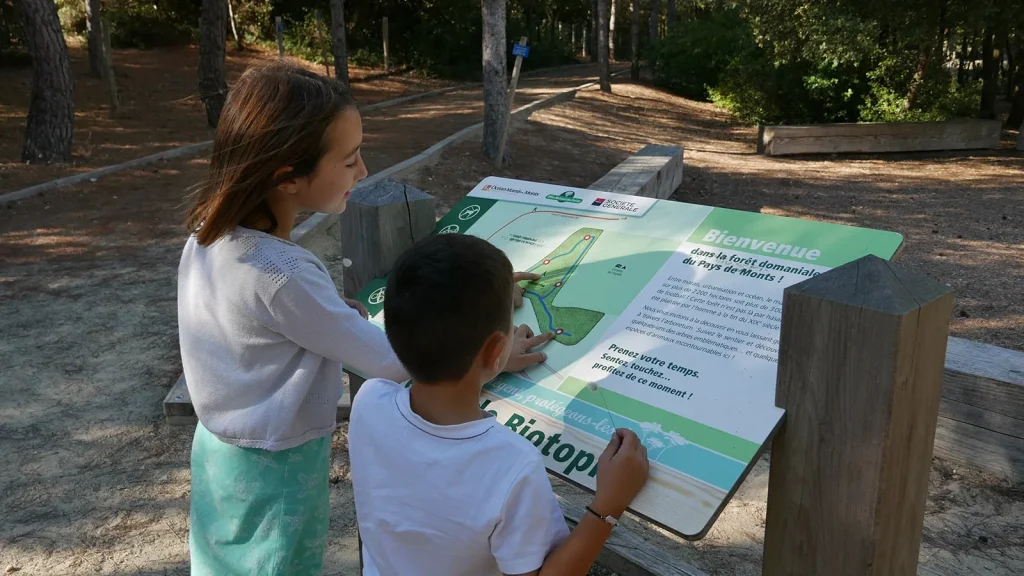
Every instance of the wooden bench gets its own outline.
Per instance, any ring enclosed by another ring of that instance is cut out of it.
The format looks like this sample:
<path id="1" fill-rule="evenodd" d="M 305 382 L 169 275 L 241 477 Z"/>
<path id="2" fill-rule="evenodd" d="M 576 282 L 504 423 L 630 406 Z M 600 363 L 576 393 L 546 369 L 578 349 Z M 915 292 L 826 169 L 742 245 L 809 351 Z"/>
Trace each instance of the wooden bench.
<path id="1" fill-rule="evenodd" d="M 770 156 L 811 154 L 904 152 L 983 149 L 996 149 L 999 145 L 1001 133 L 1001 122 L 994 120 L 965 119 L 946 122 L 882 123 L 851 123 L 787 126 L 760 126 L 758 137 L 758 152 Z"/>

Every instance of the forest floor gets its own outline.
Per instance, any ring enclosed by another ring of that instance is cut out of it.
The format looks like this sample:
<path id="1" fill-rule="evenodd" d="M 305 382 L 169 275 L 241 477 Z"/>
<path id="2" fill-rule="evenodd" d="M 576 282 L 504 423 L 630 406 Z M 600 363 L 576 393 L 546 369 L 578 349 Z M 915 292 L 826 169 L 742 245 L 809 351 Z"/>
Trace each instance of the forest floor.
<path id="1" fill-rule="evenodd" d="M 185 235 L 181 223 L 185 191 L 203 176 L 207 163 L 203 157 L 165 162 L 0 206 L 0 327 L 0 462 L 0 569 L 10 566 L 25 574 L 188 574 L 189 429 L 165 425 L 159 404 L 180 372 L 176 327 L 175 272 Z M 405 177 L 451 206 L 485 175 L 498 175 L 585 187 L 646 143 L 682 144 L 686 150 L 684 181 L 674 196 L 676 200 L 894 230 L 907 236 L 900 262 L 955 285 L 958 297 L 952 332 L 963 337 L 1024 350 L 1024 304 L 1018 296 L 1024 277 L 1023 156 L 1003 151 L 981 154 L 771 159 L 754 154 L 754 129 L 733 122 L 719 109 L 620 80 L 611 96 L 587 89 L 572 102 L 536 114 L 516 126 L 511 142 L 513 166 L 495 172 L 481 157 L 479 140 L 469 140 L 447 151 L 438 164 Z M 935 460 L 930 487 L 920 573 L 1007 575 L 1024 573 L 1024 495 L 1019 487 Z M 478 88 L 366 113 L 364 157 L 370 170 L 379 172 L 481 118 Z M 767 466 L 761 462 L 704 541 L 679 544 L 672 552 L 713 574 L 759 574 Z M 324 574 L 355 574 L 357 556 L 344 425 L 334 436 L 331 527 Z M 17 162 L 19 141 L 8 133 L 23 130 L 25 98 L 4 91 L 18 72 L 0 71 L 0 192 L 62 176 L 68 168 L 23 166 Z M 211 138 L 195 101 L 163 131 L 133 145 L 116 140 L 111 128 L 103 161 L 80 155 L 84 166 L 104 165 L 158 150 L 141 147 L 159 139 L 167 147 Z M 525 80 L 517 105 L 584 81 L 594 69 L 586 67 Z M 438 87 L 431 81 L 414 79 L 375 100 Z M 175 83 L 180 99 L 193 94 L 194 68 Z M 104 124 L 101 98 L 93 112 L 97 126 Z M 118 51 L 117 61 L 130 61 L 129 51 Z"/>

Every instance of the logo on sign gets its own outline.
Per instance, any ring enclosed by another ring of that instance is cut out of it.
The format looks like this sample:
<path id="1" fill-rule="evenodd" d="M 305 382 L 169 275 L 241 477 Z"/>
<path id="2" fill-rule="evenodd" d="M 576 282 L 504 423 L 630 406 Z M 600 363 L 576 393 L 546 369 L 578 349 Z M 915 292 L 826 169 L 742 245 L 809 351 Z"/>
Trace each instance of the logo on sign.
<path id="1" fill-rule="evenodd" d="M 556 201 L 561 203 L 565 203 L 567 202 L 577 204 L 581 203 L 583 199 L 575 197 L 575 193 L 570 190 L 557 195 L 555 194 L 550 194 L 546 196 L 547 199 Z"/>
<path id="2" fill-rule="evenodd" d="M 468 220 L 474 218 L 479 213 L 481 209 L 479 205 L 472 205 L 467 207 L 460 212 L 458 216 L 459 220 Z"/>
<path id="3" fill-rule="evenodd" d="M 598 206 L 605 209 L 608 209 L 635 213 L 639 211 L 639 207 L 636 203 L 618 200 L 599 198 L 592 203 L 593 206 Z"/>
<path id="4" fill-rule="evenodd" d="M 373 305 L 381 304 L 384 300 L 385 296 L 385 288 L 381 287 L 372 292 L 368 298 L 368 302 Z"/>

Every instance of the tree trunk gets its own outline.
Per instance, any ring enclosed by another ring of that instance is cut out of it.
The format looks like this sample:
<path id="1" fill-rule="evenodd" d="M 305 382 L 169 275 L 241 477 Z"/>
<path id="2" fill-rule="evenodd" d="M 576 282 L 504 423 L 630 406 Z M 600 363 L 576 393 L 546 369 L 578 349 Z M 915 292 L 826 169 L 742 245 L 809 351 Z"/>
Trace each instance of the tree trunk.
<path id="1" fill-rule="evenodd" d="M 616 0 L 610 0 L 609 32 L 608 33 L 608 42 L 609 60 L 614 61 L 616 57 L 615 40 L 615 29 L 616 7 Z"/>
<path id="2" fill-rule="evenodd" d="M 236 49 L 240 52 L 244 50 L 243 42 L 237 31 L 236 20 L 233 11 L 232 0 L 226 0 L 230 25 L 234 40 L 236 45 Z M 318 19 L 319 17 L 319 11 L 318 13 Z"/>
<path id="3" fill-rule="evenodd" d="M 1012 99 L 1015 92 L 1018 60 L 1014 52 L 1011 42 L 1007 39 L 1005 46 L 1007 59 L 1006 86 L 1006 95 L 1007 99 Z"/>
<path id="4" fill-rule="evenodd" d="M 609 35 L 610 27 L 610 13 L 612 0 L 599 0 L 598 17 L 599 22 L 598 41 L 599 77 L 601 91 L 606 92 L 611 92 L 609 59 L 610 47 Z"/>
<path id="5" fill-rule="evenodd" d="M 1014 78 L 1016 86 L 1016 90 L 1012 100 L 1011 108 L 1005 126 L 1008 129 L 1013 129 L 1021 125 L 1024 120 L 1024 64 L 1024 45 L 1023 43 L 1016 53 L 1017 69 Z"/>
<path id="6" fill-rule="evenodd" d="M 670 33 L 674 26 L 677 17 L 676 12 L 676 4 L 675 0 L 667 0 L 667 28 Z"/>
<path id="7" fill-rule="evenodd" d="M 216 127 L 226 98 L 227 89 L 224 70 L 227 20 L 227 6 L 225 0 L 202 0 L 201 23 L 198 72 L 200 97 L 205 106 L 209 127 Z"/>
<path id="8" fill-rule="evenodd" d="M 1016 150 L 1020 151 L 1024 151 L 1024 123 L 1020 127 L 1016 144 Z"/>
<path id="9" fill-rule="evenodd" d="M 74 103 L 74 93 L 68 51 L 60 24 L 56 3 L 51 0 L 24 0 L 20 3 L 27 47 L 32 60 L 33 82 L 22 156 L 24 162 L 61 162 L 70 160 L 73 135 Z"/>
<path id="10" fill-rule="evenodd" d="M 95 78 L 101 78 L 103 73 L 102 70 L 103 65 L 101 57 L 100 21 L 101 15 L 101 4 L 100 0 L 86 0 L 86 13 L 87 43 L 89 59 L 90 75 Z"/>
<path id="11" fill-rule="evenodd" d="M 994 48 L 993 32 L 989 29 L 986 29 L 983 41 L 982 56 L 982 77 L 983 81 L 981 101 L 979 113 L 979 117 L 985 119 L 990 119 L 995 118 L 995 101 L 997 92 L 996 71 L 996 61 L 993 56 Z"/>
<path id="12" fill-rule="evenodd" d="M 660 20 L 660 0 L 651 0 L 651 10 L 649 28 L 650 43 L 652 46 L 658 42 L 659 34 L 658 36 Z"/>
<path id="13" fill-rule="evenodd" d="M 968 53 L 968 41 L 965 33 L 961 40 L 961 47 L 957 54 L 958 65 L 957 78 L 957 82 L 958 86 L 964 86 L 967 81 L 967 75 L 965 65 Z"/>
<path id="14" fill-rule="evenodd" d="M 599 18 L 598 14 L 599 6 L 599 0 L 592 0 L 591 5 L 590 41 L 591 55 L 591 62 L 598 62 L 598 39 L 599 35 L 598 26 Z"/>
<path id="15" fill-rule="evenodd" d="M 639 51 L 640 21 L 640 13 L 639 0 L 632 0 L 630 33 L 631 35 L 631 69 L 630 76 L 633 81 L 639 81 L 640 77 Z"/>
<path id="16" fill-rule="evenodd" d="M 493 161 L 497 159 L 503 136 L 504 118 L 506 111 L 506 0 L 481 0 L 483 28 L 482 48 L 484 111 L 483 151 L 486 158 Z"/>
<path id="17" fill-rule="evenodd" d="M 344 0 L 330 0 L 331 12 L 331 24 L 332 46 L 334 59 L 335 77 L 347 86 L 349 85 L 349 75 L 347 63 L 347 53 L 346 32 L 344 16 Z"/>

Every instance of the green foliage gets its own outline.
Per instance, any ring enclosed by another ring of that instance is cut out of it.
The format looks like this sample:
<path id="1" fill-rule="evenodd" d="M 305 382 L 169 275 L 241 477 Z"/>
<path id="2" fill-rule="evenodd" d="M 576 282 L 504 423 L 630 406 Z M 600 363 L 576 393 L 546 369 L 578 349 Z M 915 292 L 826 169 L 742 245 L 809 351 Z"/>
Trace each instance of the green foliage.
<path id="1" fill-rule="evenodd" d="M 327 65 L 333 67 L 333 60 L 329 13 L 326 18 L 321 14 L 317 18 L 317 12 L 313 10 L 308 10 L 301 21 L 293 22 L 285 26 L 284 38 L 285 50 L 288 55 L 302 58 L 309 61 Z"/>
<path id="2" fill-rule="evenodd" d="M 159 7 L 151 1 L 139 0 L 108 0 L 104 5 L 104 17 L 109 21 L 110 27 L 111 44 L 115 47 L 125 48 L 130 47 L 145 49 L 159 46 L 176 45 L 189 42 L 197 37 L 201 3 L 182 0 L 162 3 Z"/>
<path id="3" fill-rule="evenodd" d="M 709 5 L 696 19 L 681 25 L 654 49 L 654 82 L 690 97 L 711 99 L 747 121 L 765 123 L 796 123 L 940 120 L 975 115 L 979 102 L 980 84 L 958 85 L 951 70 L 942 68 L 953 56 L 943 51 L 951 32 L 977 43 L 983 31 L 995 29 L 999 14 L 1008 15 L 998 0 L 982 2 L 983 6 L 959 0 L 937 3 L 927 0 L 867 0 L 855 3 L 824 3 L 807 0 L 744 0 L 738 13 L 726 3 Z"/>
<path id="4" fill-rule="evenodd" d="M 0 0 L 0 64 L 7 65 L 18 65 L 18 61 L 26 57 L 24 50 L 23 25 L 16 0 Z"/>
<path id="5" fill-rule="evenodd" d="M 748 57 L 758 49 L 749 27 L 735 11 L 725 11 L 702 18 L 679 23 L 669 36 L 652 48 L 654 82 L 688 98 L 707 99 L 710 88 L 718 86 L 721 75 L 734 61 L 742 56 Z"/>
<path id="6" fill-rule="evenodd" d="M 87 17 L 86 10 L 86 0 L 57 0 L 58 13 L 62 28 L 66 34 L 84 37 L 87 30 L 86 21 Z"/>
<path id="7" fill-rule="evenodd" d="M 273 4 L 264 0 L 231 0 L 236 22 L 236 30 L 244 43 L 255 43 L 261 40 L 274 37 L 272 12 Z"/>

